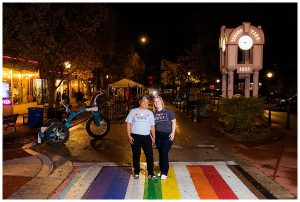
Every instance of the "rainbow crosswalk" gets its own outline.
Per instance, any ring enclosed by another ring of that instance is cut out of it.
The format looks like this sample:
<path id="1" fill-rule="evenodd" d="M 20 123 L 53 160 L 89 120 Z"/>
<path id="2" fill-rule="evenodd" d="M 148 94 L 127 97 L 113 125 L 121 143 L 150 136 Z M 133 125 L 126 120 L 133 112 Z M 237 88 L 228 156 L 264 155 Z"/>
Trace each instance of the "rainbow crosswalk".
<path id="1" fill-rule="evenodd" d="M 51 199 L 255 199 L 266 198 L 243 177 L 238 177 L 234 162 L 171 162 L 167 180 L 154 180 L 148 179 L 145 171 L 146 164 L 141 164 L 142 169 L 139 179 L 134 179 L 132 175 L 132 168 L 128 166 L 121 166 L 111 163 L 79 164 L 75 164 L 73 172 L 64 181 L 48 198 Z"/>

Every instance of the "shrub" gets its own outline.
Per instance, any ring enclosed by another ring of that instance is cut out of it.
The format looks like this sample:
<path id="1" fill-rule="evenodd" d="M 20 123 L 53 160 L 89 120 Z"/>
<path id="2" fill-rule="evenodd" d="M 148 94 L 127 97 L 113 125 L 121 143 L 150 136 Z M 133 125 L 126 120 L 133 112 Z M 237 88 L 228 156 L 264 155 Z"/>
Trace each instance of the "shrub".
<path id="1" fill-rule="evenodd" d="M 240 98 L 224 99 L 219 119 L 225 128 L 226 131 L 231 133 L 231 136 L 235 139 L 241 141 L 255 141 L 265 139 L 269 137 L 267 121 L 264 117 L 264 113 L 265 105 L 264 100 L 260 98 L 252 98 L 238 97 Z"/>

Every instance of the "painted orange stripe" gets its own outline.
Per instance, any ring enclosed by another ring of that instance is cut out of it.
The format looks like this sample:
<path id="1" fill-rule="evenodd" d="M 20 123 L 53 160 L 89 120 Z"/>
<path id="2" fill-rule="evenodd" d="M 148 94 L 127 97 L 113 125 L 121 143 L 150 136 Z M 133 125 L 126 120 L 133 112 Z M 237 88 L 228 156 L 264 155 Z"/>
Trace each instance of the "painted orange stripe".
<path id="1" fill-rule="evenodd" d="M 238 198 L 225 181 L 215 168 L 211 165 L 204 165 L 206 166 L 201 166 L 202 170 L 204 173 L 207 179 L 215 191 L 219 199 L 238 199 Z"/>
<path id="2" fill-rule="evenodd" d="M 187 166 L 193 182 L 196 190 L 198 194 L 200 199 L 218 199 L 218 197 L 206 177 L 201 167 L 199 166 Z"/>

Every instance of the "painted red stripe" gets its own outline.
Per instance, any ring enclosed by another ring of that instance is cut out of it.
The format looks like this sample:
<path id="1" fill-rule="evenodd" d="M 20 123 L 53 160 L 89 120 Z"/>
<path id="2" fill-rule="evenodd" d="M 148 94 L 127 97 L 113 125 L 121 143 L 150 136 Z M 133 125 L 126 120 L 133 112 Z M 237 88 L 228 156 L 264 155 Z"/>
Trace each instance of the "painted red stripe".
<path id="1" fill-rule="evenodd" d="M 56 199 L 56 198 L 67 186 L 69 182 L 73 179 L 76 174 L 80 172 L 81 168 L 82 167 L 75 167 L 75 168 L 71 173 L 56 189 L 48 198 L 49 199 Z"/>
<path id="2" fill-rule="evenodd" d="M 206 166 L 201 166 L 201 167 L 205 174 L 209 182 L 215 191 L 215 192 L 219 198 L 220 199 L 238 199 L 237 197 L 231 189 L 227 184 L 222 177 L 212 165 L 204 165 Z"/>

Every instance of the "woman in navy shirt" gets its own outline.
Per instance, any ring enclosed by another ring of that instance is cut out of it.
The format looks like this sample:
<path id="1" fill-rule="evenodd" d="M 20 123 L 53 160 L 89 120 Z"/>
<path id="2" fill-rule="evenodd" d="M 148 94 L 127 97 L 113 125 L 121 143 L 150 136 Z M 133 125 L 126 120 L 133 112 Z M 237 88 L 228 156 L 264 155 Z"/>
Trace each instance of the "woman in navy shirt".
<path id="1" fill-rule="evenodd" d="M 168 153 L 171 148 L 172 144 L 174 140 L 176 124 L 176 121 L 175 116 L 172 110 L 164 108 L 164 104 L 163 100 L 160 96 L 156 96 L 155 98 L 154 96 L 154 110 L 153 115 L 154 113 L 155 127 L 155 135 L 156 133 L 155 143 L 158 149 L 159 155 L 159 161 L 160 171 L 159 175 L 161 175 L 161 179 L 164 180 L 166 179 L 168 174 L 169 168 L 169 164 Z"/>

